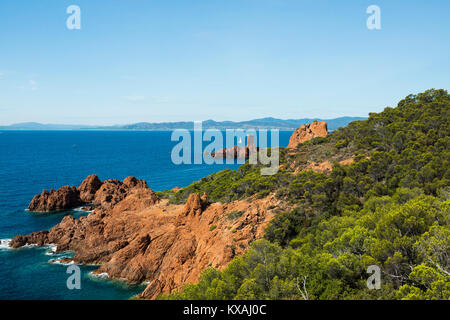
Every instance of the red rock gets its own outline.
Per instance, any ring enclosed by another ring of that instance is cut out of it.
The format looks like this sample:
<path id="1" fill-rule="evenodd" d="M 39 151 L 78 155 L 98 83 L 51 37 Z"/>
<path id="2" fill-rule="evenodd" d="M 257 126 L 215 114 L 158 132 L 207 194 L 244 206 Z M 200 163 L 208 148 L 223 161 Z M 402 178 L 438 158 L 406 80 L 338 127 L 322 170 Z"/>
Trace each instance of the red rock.
<path id="1" fill-rule="evenodd" d="M 96 191 L 101 187 L 102 183 L 98 177 L 97 175 L 93 174 L 94 175 L 89 175 L 81 184 L 78 188 L 78 189 L 80 193 L 80 198 L 82 202 L 88 203 L 92 202 L 94 199 Z"/>
<path id="2" fill-rule="evenodd" d="M 251 242 L 263 236 L 265 227 L 275 214 L 269 208 L 286 209 L 286 205 L 272 196 L 262 199 L 253 198 L 225 204 L 209 202 L 206 195 L 191 194 L 184 205 L 169 204 L 167 199 L 159 200 L 151 189 L 135 187 L 131 189 L 125 184 L 115 181 L 108 181 L 96 192 L 99 196 L 109 194 L 116 199 L 118 190 L 124 188 L 124 198 L 116 203 L 108 202 L 108 206 L 100 206 L 86 217 L 75 219 L 71 216 L 64 217 L 61 222 L 49 231 L 44 231 L 25 236 L 17 236 L 11 241 L 14 247 L 30 244 L 42 245 L 52 243 L 57 245 L 57 251 L 71 250 L 76 254 L 72 259 L 75 263 L 100 264 L 95 273 L 108 273 L 109 277 L 116 279 L 122 278 L 135 283 L 146 281 L 150 283 L 139 297 L 146 299 L 155 299 L 159 294 L 179 290 L 186 284 L 198 281 L 201 272 L 209 266 L 223 269 L 235 255 L 242 255 Z M 233 211 L 242 211 L 242 215 L 233 220 L 227 218 Z"/>
<path id="3" fill-rule="evenodd" d="M 38 232 L 35 232 L 25 236 L 21 235 L 16 236 L 11 240 L 10 245 L 13 248 L 18 248 L 28 244 L 34 244 L 40 246 L 42 246 L 49 243 L 48 240 L 48 236 L 49 232 L 47 231 L 42 231 Z"/>
<path id="4" fill-rule="evenodd" d="M 209 199 L 206 193 L 203 193 L 203 195 L 201 197 L 202 208 L 203 210 L 207 207 L 209 203 Z"/>
<path id="5" fill-rule="evenodd" d="M 76 187 L 64 186 L 56 191 L 52 189 L 50 192 L 45 190 L 40 194 L 34 196 L 28 207 L 29 211 L 40 212 L 44 212 L 60 210 L 65 210 L 77 207 L 82 205 L 83 203 L 80 198 L 80 193 Z"/>
<path id="6" fill-rule="evenodd" d="M 139 210 L 143 210 L 150 207 L 159 202 L 159 199 L 155 192 L 148 188 L 135 188 L 128 192 L 127 196 L 121 201 L 115 205 L 114 209 L 117 210 L 128 211 Z"/>
<path id="7" fill-rule="evenodd" d="M 191 193 L 193 194 L 190 194 L 186 202 L 184 209 L 182 213 L 183 216 L 197 216 L 201 214 L 203 209 L 201 199 L 199 195 L 195 193 Z"/>
<path id="8" fill-rule="evenodd" d="M 104 208 L 112 208 L 116 204 L 123 200 L 132 190 L 139 189 L 145 189 L 150 190 L 147 185 L 146 181 L 138 179 L 134 177 L 127 177 L 123 182 L 116 180 L 106 180 L 95 194 L 94 200 L 94 204 L 99 205 Z"/>
<path id="9" fill-rule="evenodd" d="M 126 197 L 129 188 L 120 181 L 115 179 L 111 179 L 103 182 L 101 186 L 96 192 L 93 200 L 94 204 L 99 205 L 105 208 L 110 208 L 114 206 L 114 205 L 122 200 Z"/>
<path id="10" fill-rule="evenodd" d="M 327 125 L 326 121 L 315 121 L 312 123 L 303 125 L 296 129 L 292 135 L 291 134 L 290 141 L 288 147 L 292 149 L 296 149 L 299 143 L 303 143 L 312 139 L 316 137 L 326 137 L 328 133 L 327 129 Z"/>
<path id="11" fill-rule="evenodd" d="M 228 148 L 220 149 L 216 151 L 211 153 L 211 157 L 218 159 L 249 159 L 250 155 L 256 153 L 258 150 L 254 142 L 254 136 L 250 134 L 247 138 L 247 145 L 243 147 L 235 146 Z"/>
<path id="12" fill-rule="evenodd" d="M 102 183 L 96 175 L 90 175 L 84 180 L 78 188 L 74 187 L 64 186 L 56 191 L 52 189 L 49 191 L 44 190 L 41 194 L 35 195 L 29 205 L 29 211 L 46 212 L 60 210 L 66 210 L 87 204 L 93 204 L 100 207 L 107 208 L 111 208 L 116 204 L 121 201 L 134 190 L 140 189 L 149 190 L 147 183 L 143 180 L 137 179 L 134 177 L 128 177 L 122 182 L 118 180 L 107 180 Z M 156 194 L 152 192 L 146 195 L 151 198 L 149 203 L 152 204 L 157 200 Z"/>
<path id="13" fill-rule="evenodd" d="M 123 182 L 123 184 L 124 184 L 131 189 L 132 188 L 148 188 L 146 181 L 135 178 L 135 177 L 130 176 L 126 178 L 125 178 Z"/>

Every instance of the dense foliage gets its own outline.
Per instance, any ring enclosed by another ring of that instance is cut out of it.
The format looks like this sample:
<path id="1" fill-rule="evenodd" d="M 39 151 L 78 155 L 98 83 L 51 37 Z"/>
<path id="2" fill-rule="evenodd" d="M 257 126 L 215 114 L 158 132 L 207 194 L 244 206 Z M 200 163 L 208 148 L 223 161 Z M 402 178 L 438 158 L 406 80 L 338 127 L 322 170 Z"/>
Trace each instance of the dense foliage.
<path id="1" fill-rule="evenodd" d="M 261 196 L 265 196 L 268 192 L 273 191 L 282 187 L 288 186 L 292 178 L 290 174 L 284 170 L 279 170 L 276 175 L 261 176 L 260 169 L 264 166 L 260 164 L 251 166 L 248 162 L 240 166 L 238 170 L 234 170 L 226 169 L 216 173 L 207 176 L 176 192 L 170 190 L 158 192 L 158 195 L 163 198 L 169 198 L 171 203 L 180 204 L 185 202 L 191 193 L 196 193 L 200 194 L 206 193 L 211 201 L 216 202 L 228 202 L 241 199 L 252 195 L 260 193 Z M 280 150 L 280 163 L 286 160 L 286 149 Z M 270 149 L 268 153 L 270 156 Z"/>
<path id="2" fill-rule="evenodd" d="M 408 96 L 394 108 L 387 108 L 381 113 L 371 114 L 368 120 L 353 122 L 323 139 L 316 139 L 300 145 L 296 153 L 282 151 L 282 164 L 303 163 L 309 160 L 321 160 L 331 157 L 355 155 L 355 163 L 344 166 L 334 163 L 332 174 L 301 171 L 296 174 L 282 168 L 276 176 L 261 177 L 259 171 L 247 164 L 236 171 L 224 171 L 206 178 L 183 190 L 187 193 L 205 191 L 216 201 L 229 201 L 253 194 L 276 191 L 276 195 L 292 204 L 292 211 L 278 213 L 267 229 L 265 239 L 255 242 L 243 256 L 234 259 L 225 270 L 206 269 L 198 284 L 187 285 L 182 292 L 176 292 L 161 298 L 178 299 L 450 299 L 450 208 L 449 123 L 450 97 L 446 90 L 429 90 L 423 93 Z M 366 283 L 368 277 L 367 268 L 372 265 L 381 267 L 382 281 L 380 290 L 368 290 Z M 178 193 L 178 201 L 185 197 L 185 193 Z"/>

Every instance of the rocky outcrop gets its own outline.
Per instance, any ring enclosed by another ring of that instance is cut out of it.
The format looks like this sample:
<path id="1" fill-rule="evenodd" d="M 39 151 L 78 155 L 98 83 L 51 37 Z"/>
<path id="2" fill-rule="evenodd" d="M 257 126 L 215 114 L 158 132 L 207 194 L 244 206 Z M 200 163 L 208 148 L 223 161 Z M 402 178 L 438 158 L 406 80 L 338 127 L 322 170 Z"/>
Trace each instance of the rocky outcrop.
<path id="1" fill-rule="evenodd" d="M 125 178 L 123 182 L 123 184 L 129 188 L 129 189 L 138 188 L 148 188 L 148 186 L 145 180 L 138 179 L 134 177 L 130 176 L 126 178 Z"/>
<path id="2" fill-rule="evenodd" d="M 101 188 L 102 183 L 98 177 L 97 175 L 93 174 L 94 175 L 89 175 L 81 184 L 78 188 L 78 190 L 80 193 L 80 197 L 81 201 L 85 203 L 89 203 L 93 202 L 95 195 L 96 191 Z"/>
<path id="3" fill-rule="evenodd" d="M 48 243 L 49 243 L 48 238 L 49 231 L 41 231 L 39 232 L 35 232 L 28 235 L 23 236 L 21 235 L 14 237 L 9 244 L 12 248 L 18 248 L 27 245 L 36 244 L 34 245 L 42 246 Z"/>
<path id="4" fill-rule="evenodd" d="M 64 186 L 57 190 L 44 191 L 40 194 L 34 196 L 28 207 L 29 211 L 42 212 L 46 212 L 60 210 L 66 210 L 85 205 L 92 205 L 104 208 L 111 208 L 116 204 L 121 201 L 134 190 L 142 189 L 146 189 L 151 191 L 145 181 L 132 177 L 125 178 L 123 182 L 112 179 L 101 182 L 97 175 L 90 175 L 84 180 L 78 188 L 68 186 Z M 93 209 L 93 206 L 88 207 Z M 155 197 L 157 196 L 153 193 Z"/>
<path id="5" fill-rule="evenodd" d="M 110 208 L 125 198 L 128 192 L 129 187 L 120 181 L 115 179 L 111 179 L 103 182 L 100 188 L 95 194 L 93 202 L 96 204 L 101 206 L 105 208 Z"/>
<path id="6" fill-rule="evenodd" d="M 235 146 L 228 148 L 220 149 L 216 151 L 211 153 L 211 157 L 218 159 L 249 159 L 250 156 L 258 151 L 258 148 L 254 142 L 254 136 L 250 134 L 247 138 L 247 145 L 243 147 Z"/>
<path id="7" fill-rule="evenodd" d="M 87 216 L 76 220 L 71 216 L 64 217 L 60 224 L 48 231 L 39 232 L 24 236 L 15 236 L 10 245 L 16 248 L 26 244 L 57 244 L 57 252 L 69 250 L 75 252 L 75 256 L 70 259 L 78 263 L 101 265 L 94 273 L 107 273 L 110 278 L 122 278 L 134 283 L 149 282 L 147 288 L 140 294 L 140 298 L 155 299 L 159 294 L 181 289 L 186 284 L 198 281 L 201 272 L 209 266 L 221 269 L 225 267 L 234 256 L 242 254 L 251 242 L 263 236 L 265 228 L 274 215 L 273 208 L 282 209 L 286 206 L 273 196 L 262 199 L 252 198 L 225 204 L 209 202 L 207 195 L 191 194 L 184 205 L 169 204 L 168 200 L 159 200 L 155 193 L 138 182 L 135 187 L 123 194 L 123 199 L 115 203 L 111 201 L 105 206 L 100 206 Z M 108 190 L 128 189 L 128 184 L 109 181 L 104 183 L 96 193 L 96 198 L 102 194 L 106 195 Z M 238 217 L 233 212 L 241 212 Z"/>
<path id="8" fill-rule="evenodd" d="M 195 193 L 191 193 L 193 194 L 190 194 L 187 200 L 183 210 L 181 214 L 183 216 L 198 216 L 203 212 L 201 200 L 199 195 Z"/>
<path id="9" fill-rule="evenodd" d="M 209 204 L 209 200 L 205 192 L 201 197 L 197 193 L 193 193 L 189 195 L 189 196 L 185 204 L 183 209 L 176 219 L 176 225 L 184 225 L 188 221 L 192 221 L 192 218 L 199 217 Z"/>
<path id="10" fill-rule="evenodd" d="M 40 212 L 44 212 L 69 209 L 80 206 L 84 203 L 80 198 L 80 193 L 75 186 L 64 186 L 59 189 L 55 191 L 53 189 L 49 191 L 45 190 L 40 194 L 34 196 L 28 207 L 30 211 Z"/>
<path id="11" fill-rule="evenodd" d="M 206 191 L 201 197 L 201 199 L 200 197 L 202 203 L 203 209 L 207 207 L 209 204 L 209 199 L 206 193 Z"/>
<path id="12" fill-rule="evenodd" d="M 326 137 L 328 133 L 327 129 L 327 125 L 326 121 L 315 121 L 312 123 L 303 125 L 296 129 L 292 135 L 291 135 L 289 143 L 288 148 L 293 149 L 297 148 L 299 143 L 303 143 L 312 139 L 316 137 Z"/>

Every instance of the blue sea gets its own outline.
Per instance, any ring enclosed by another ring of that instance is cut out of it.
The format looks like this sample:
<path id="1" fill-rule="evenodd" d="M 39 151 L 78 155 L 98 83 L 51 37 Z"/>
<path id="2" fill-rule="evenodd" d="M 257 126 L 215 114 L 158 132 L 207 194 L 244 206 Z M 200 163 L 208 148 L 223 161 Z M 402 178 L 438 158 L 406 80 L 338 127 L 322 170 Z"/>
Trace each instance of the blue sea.
<path id="1" fill-rule="evenodd" d="M 12 250 L 8 248 L 7 242 L 16 235 L 49 229 L 60 222 L 65 215 L 81 216 L 88 214 L 79 210 L 47 214 L 37 214 L 26 211 L 29 202 L 35 194 L 40 193 L 43 189 L 58 188 L 64 185 L 79 185 L 84 178 L 90 174 L 96 173 L 101 180 L 112 179 L 123 179 L 129 175 L 146 180 L 151 189 L 157 191 L 186 186 L 203 177 L 226 168 L 237 169 L 239 164 L 191 165 L 174 165 L 171 160 L 171 150 L 178 142 L 171 142 L 171 132 L 167 131 L 0 131 L 0 299 L 128 299 L 145 289 L 143 285 L 130 285 L 123 281 L 100 278 L 91 275 L 94 266 L 80 266 L 82 271 L 81 290 L 67 290 L 66 282 L 70 274 L 66 274 L 67 266 L 49 262 L 71 253 L 54 254 L 51 247 L 29 247 Z M 287 146 L 292 132 L 280 131 L 280 146 Z"/>

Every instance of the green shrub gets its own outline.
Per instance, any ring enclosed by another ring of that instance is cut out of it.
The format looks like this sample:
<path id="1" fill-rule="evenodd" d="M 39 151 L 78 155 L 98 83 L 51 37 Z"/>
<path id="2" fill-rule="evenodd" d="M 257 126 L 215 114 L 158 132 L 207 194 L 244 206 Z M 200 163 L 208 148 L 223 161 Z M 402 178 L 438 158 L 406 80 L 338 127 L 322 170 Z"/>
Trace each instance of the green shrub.
<path id="1" fill-rule="evenodd" d="M 242 211 L 234 210 L 232 212 L 227 215 L 227 219 L 230 220 L 234 220 L 242 216 L 245 212 L 246 211 Z"/>

